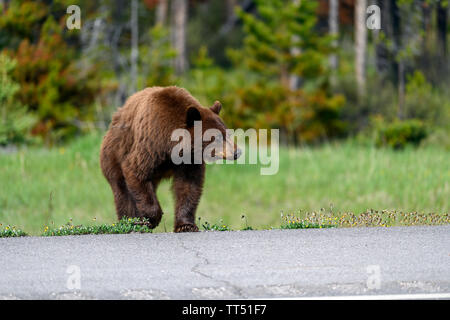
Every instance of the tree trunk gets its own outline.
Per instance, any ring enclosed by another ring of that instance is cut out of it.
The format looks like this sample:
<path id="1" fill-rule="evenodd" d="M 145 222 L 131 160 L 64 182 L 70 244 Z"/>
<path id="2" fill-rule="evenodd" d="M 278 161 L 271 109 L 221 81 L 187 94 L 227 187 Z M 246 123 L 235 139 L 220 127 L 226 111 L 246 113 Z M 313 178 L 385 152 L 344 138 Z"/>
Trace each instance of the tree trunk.
<path id="1" fill-rule="evenodd" d="M 112 58 L 112 66 L 119 85 L 116 91 L 113 104 L 117 106 L 123 105 L 125 101 L 128 94 L 127 88 L 126 81 L 124 81 L 124 70 L 126 70 L 126 66 L 128 59 L 124 57 L 121 53 L 119 48 L 119 44 L 123 29 L 127 23 L 128 19 L 125 15 L 127 4 L 126 0 L 116 0 L 115 5 L 112 9 L 112 26 L 109 37 L 109 46 L 111 50 Z"/>
<path id="2" fill-rule="evenodd" d="M 227 21 L 231 20 L 234 16 L 235 14 L 234 10 L 236 5 L 237 5 L 237 1 L 235 0 L 226 0 L 227 19 Z"/>
<path id="3" fill-rule="evenodd" d="M 362 98 L 365 94 L 366 86 L 366 59 L 367 39 L 366 16 L 367 0 L 356 0 L 355 11 L 355 59 L 356 79 L 358 92 L 358 96 Z"/>
<path id="4" fill-rule="evenodd" d="M 186 45 L 186 33 L 187 13 L 188 9 L 187 4 L 187 0 L 172 0 L 171 4 L 172 18 L 172 45 L 177 52 L 177 56 L 174 62 L 175 67 L 175 71 L 178 75 L 182 73 L 187 70 Z"/>
<path id="5" fill-rule="evenodd" d="M 444 7 L 443 1 L 444 2 L 444 1 L 440 0 L 437 5 L 437 41 L 438 53 L 443 63 L 445 59 L 447 51 L 447 38 L 446 40 L 447 34 L 447 7 Z"/>
<path id="6" fill-rule="evenodd" d="M 289 76 L 288 83 L 289 88 L 293 91 L 297 89 L 300 85 L 300 78 L 298 75 L 294 74 L 290 74 Z M 290 51 L 293 56 L 299 55 L 301 52 L 300 48 L 296 47 L 292 47 Z M 301 6 L 301 0 L 292 0 L 295 5 L 300 6 Z M 293 37 L 294 42 L 298 40 L 298 38 L 295 34 Z"/>
<path id="7" fill-rule="evenodd" d="M 136 92 L 137 88 L 137 78 L 138 72 L 137 68 L 138 60 L 138 36 L 139 38 L 138 31 L 138 0 L 131 0 L 131 17 L 130 21 L 131 29 L 131 54 L 130 59 L 131 63 L 130 78 L 130 93 Z"/>
<path id="8" fill-rule="evenodd" d="M 168 7 L 168 0 L 159 0 L 158 3 L 156 11 L 156 24 L 162 25 L 163 26 L 166 24 Z"/>
<path id="9" fill-rule="evenodd" d="M 400 11 L 396 0 L 391 2 L 390 9 L 390 13 L 392 25 L 393 56 L 392 59 L 392 68 L 394 71 L 396 78 L 395 78 L 398 90 L 398 108 L 397 115 L 400 120 L 404 117 L 404 107 L 405 85 L 405 63 L 398 55 L 402 46 L 402 35 L 401 24 Z"/>
<path id="10" fill-rule="evenodd" d="M 397 116 L 400 120 L 404 118 L 404 108 L 405 92 L 405 88 L 404 69 L 405 69 L 403 60 L 400 60 L 398 64 L 398 112 Z"/>
<path id="11" fill-rule="evenodd" d="M 395 82 L 398 86 L 399 80 L 399 76 L 402 72 L 399 72 L 399 64 L 397 61 L 397 56 L 400 50 L 401 46 L 401 42 L 400 15 L 397 0 L 391 0 L 389 9 L 390 13 L 390 17 L 392 26 L 391 36 L 390 38 L 393 43 L 393 51 L 391 59 L 392 68 L 395 78 Z"/>
<path id="12" fill-rule="evenodd" d="M 329 0 L 329 17 L 328 21 L 329 25 L 329 33 L 332 35 L 337 37 L 339 32 L 339 0 Z M 330 65 L 332 70 L 336 70 L 338 66 L 338 60 L 337 56 L 334 52 L 330 57 Z M 338 42 L 336 39 L 333 43 L 333 47 L 337 49 Z"/>
<path id="13" fill-rule="evenodd" d="M 425 34 L 428 35 L 430 31 L 431 20 L 431 5 L 428 3 L 424 1 L 421 5 L 422 9 L 422 27 Z M 425 44 L 427 44 L 428 37 L 424 37 L 423 43 L 423 49 L 424 53 L 427 49 L 429 47 Z"/>
<path id="14" fill-rule="evenodd" d="M 389 0 L 378 0 L 376 4 L 380 7 L 381 17 L 381 30 L 375 33 L 376 35 L 375 61 L 377 71 L 382 77 L 389 73 L 389 51 L 386 45 L 386 39 L 379 38 L 382 33 L 387 39 L 391 33 L 390 29 L 391 25 L 389 11 Z"/>

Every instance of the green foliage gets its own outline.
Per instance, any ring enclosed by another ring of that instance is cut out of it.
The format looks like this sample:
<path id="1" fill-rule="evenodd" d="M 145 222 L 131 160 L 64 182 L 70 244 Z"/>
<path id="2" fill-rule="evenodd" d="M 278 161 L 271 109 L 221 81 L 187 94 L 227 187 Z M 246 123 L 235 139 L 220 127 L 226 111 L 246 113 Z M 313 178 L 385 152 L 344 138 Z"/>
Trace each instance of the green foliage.
<path id="1" fill-rule="evenodd" d="M 449 151 L 439 145 L 417 148 L 406 148 L 401 152 L 386 148 L 376 148 L 349 142 L 299 148 L 279 147 L 279 172 L 272 176 L 260 176 L 260 165 L 208 165 L 203 195 L 196 214 L 204 221 L 224 225 L 235 230 L 242 229 L 245 225 L 241 217 L 244 213 L 253 229 L 262 229 L 280 225 L 280 211 L 293 212 L 300 208 L 312 212 L 333 202 L 334 212 L 363 212 L 369 208 L 396 210 L 406 212 L 423 212 L 450 213 L 450 189 L 443 187 L 450 179 L 448 165 Z M 31 147 L 0 155 L 0 181 L 5 183 L 0 183 L 0 223 L 15 225 L 33 235 L 40 235 L 46 225 L 52 228 L 51 220 L 58 227 L 67 223 L 70 216 L 77 224 L 92 225 L 92 216 L 97 218 L 96 223 L 110 225 L 116 222 L 113 194 L 99 167 L 98 160 L 102 134 L 97 132 L 75 139 L 63 147 L 48 149 Z M 173 229 L 174 217 L 174 202 L 169 181 L 163 181 L 156 192 L 165 216 L 165 227 L 162 222 L 153 232 L 163 232 Z"/>
<path id="2" fill-rule="evenodd" d="M 141 65 L 144 73 L 148 75 L 145 80 L 145 87 L 154 86 L 165 86 L 172 85 L 175 81 L 172 59 L 176 56 L 176 52 L 172 47 L 169 40 L 169 31 L 162 26 L 156 25 L 150 29 L 148 36 L 149 36 L 150 46 L 141 46 L 140 49 Z"/>
<path id="3" fill-rule="evenodd" d="M 61 236 L 74 235 L 97 234 L 117 234 L 140 233 L 151 233 L 152 231 L 147 224 L 149 220 L 136 218 L 131 218 L 123 217 L 119 222 L 110 224 L 105 224 L 89 226 L 77 225 L 78 226 L 73 225 L 71 221 L 64 225 L 58 228 L 48 229 L 50 227 L 46 226 L 42 235 L 45 236 Z"/>
<path id="4" fill-rule="evenodd" d="M 327 64 L 327 54 L 331 52 L 331 37 L 319 34 L 315 29 L 317 3 L 312 1 L 286 2 L 278 0 L 256 1 L 258 14 L 254 15 L 238 10 L 238 14 L 243 21 L 246 35 L 243 48 L 239 50 L 229 50 L 229 54 L 236 67 L 254 75 L 256 81 L 249 81 L 236 91 L 235 118 L 242 119 L 242 127 L 272 127 L 281 129 L 285 142 L 310 142 L 342 135 L 345 131 L 345 125 L 340 120 L 340 113 L 345 100 L 342 96 L 330 94 L 328 82 L 329 71 Z M 290 80 L 295 75 L 302 84 L 302 89 L 291 88 Z"/>
<path id="5" fill-rule="evenodd" d="M 405 100 L 405 118 L 415 118 L 420 119 L 430 124 L 437 126 L 447 126 L 450 122 L 450 96 L 448 92 L 443 92 L 435 88 L 428 82 L 423 74 L 419 71 L 416 71 L 407 77 Z"/>
<path id="6" fill-rule="evenodd" d="M 27 236 L 27 233 L 26 233 L 20 229 L 18 229 L 14 226 L 11 226 L 9 225 L 1 229 L 0 230 L 0 238 L 11 237 L 18 237 Z M 0 223 L 0 227 L 2 226 Z"/>
<path id="7" fill-rule="evenodd" d="M 12 80 L 10 76 L 16 65 L 16 62 L 3 53 L 0 53 L 0 145 L 5 145 L 11 143 L 20 143 L 25 141 L 28 139 L 30 131 L 35 122 L 35 118 L 31 115 L 27 113 L 27 108 L 17 101 L 15 97 L 20 88 L 18 84 Z"/>
<path id="8" fill-rule="evenodd" d="M 441 225 L 450 223 L 450 217 L 448 213 L 444 214 L 411 212 L 406 212 L 394 210 L 368 210 L 355 215 L 353 212 L 338 213 L 328 212 L 322 209 L 318 212 L 312 212 L 306 213 L 305 217 L 298 216 L 291 214 L 283 217 L 282 229 L 324 228 L 349 227 L 380 227 L 403 226 L 426 225 Z"/>
<path id="9" fill-rule="evenodd" d="M 450 129 L 447 125 L 447 128 L 433 128 L 431 132 L 429 133 L 427 137 L 421 144 L 421 146 L 425 148 L 428 147 L 436 147 L 443 148 L 447 150 L 450 150 Z"/>
<path id="10" fill-rule="evenodd" d="M 202 225 L 203 229 L 206 231 L 231 231 L 230 227 L 223 223 L 222 219 L 217 225 L 217 223 L 211 224 L 207 221 L 203 222 Z M 198 218 L 199 222 L 201 221 L 200 217 Z"/>
<path id="11" fill-rule="evenodd" d="M 315 229 L 320 228 L 318 229 L 327 228 L 332 228 L 335 226 L 326 225 L 322 225 L 310 223 L 302 221 L 289 221 L 285 224 L 282 224 L 280 228 L 283 229 L 309 229 L 313 228 Z"/>
<path id="12" fill-rule="evenodd" d="M 415 119 L 411 119 L 409 120 L 397 120 L 391 123 L 385 123 L 379 120 L 376 124 L 376 144 L 379 146 L 388 146 L 397 149 L 403 149 L 407 145 L 419 146 L 420 142 L 427 137 L 427 129 L 425 125 L 422 121 Z"/>
<path id="13" fill-rule="evenodd" d="M 193 67 L 186 76 L 180 79 L 180 85 L 187 88 L 201 103 L 205 105 L 211 104 L 216 100 L 220 100 L 224 108 L 220 115 L 230 128 L 243 128 L 246 123 L 246 118 L 236 112 L 241 103 L 236 93 L 241 88 L 252 81 L 248 75 L 238 70 L 225 70 L 215 65 L 209 56 L 206 47 L 201 47 L 197 55 L 193 57 Z"/>
<path id="14" fill-rule="evenodd" d="M 246 34 L 242 51 L 230 51 L 232 58 L 237 58 L 252 70 L 266 75 L 282 82 L 284 85 L 288 80 L 289 74 L 295 74 L 305 79 L 320 83 L 326 81 L 326 77 L 320 78 L 328 73 L 325 62 L 326 54 L 331 52 L 331 37 L 319 34 L 315 29 L 317 3 L 313 1 L 304 1 L 300 2 L 276 0 L 263 1 L 259 0 L 257 6 L 258 15 L 253 15 L 238 9 L 237 13 L 244 23 L 243 27 Z"/>
<path id="15" fill-rule="evenodd" d="M 99 92 L 99 83 L 94 67 L 78 66 L 76 51 L 64 37 L 65 17 L 64 3 L 57 1 L 48 6 L 45 2 L 23 1 L 13 1 L 0 18 L 0 29 L 6 28 L 8 33 L 2 32 L 1 37 L 4 41 L 4 46 L 8 55 L 15 58 L 17 64 L 12 74 L 13 79 L 19 83 L 20 87 L 17 96 L 21 103 L 28 106 L 28 110 L 38 118 L 38 122 L 33 129 L 33 134 L 44 137 L 47 142 L 51 143 L 70 136 L 79 131 L 78 121 L 90 121 L 94 120 L 93 103 Z M 26 15 L 27 11 L 34 14 Z"/>
<path id="16" fill-rule="evenodd" d="M 248 221 L 246 215 L 242 215 L 241 218 L 241 219 L 245 221 L 245 226 L 240 230 L 246 231 L 253 230 L 253 229 L 250 225 L 249 227 Z"/>

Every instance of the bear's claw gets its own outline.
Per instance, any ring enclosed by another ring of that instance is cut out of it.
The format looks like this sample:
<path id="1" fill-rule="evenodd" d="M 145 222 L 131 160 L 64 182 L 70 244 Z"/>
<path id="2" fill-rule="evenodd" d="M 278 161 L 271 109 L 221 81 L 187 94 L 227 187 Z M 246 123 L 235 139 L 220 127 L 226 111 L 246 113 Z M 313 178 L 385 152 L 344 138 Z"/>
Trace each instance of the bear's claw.
<path id="1" fill-rule="evenodd" d="M 174 232 L 178 233 L 183 232 L 197 232 L 199 231 L 198 227 L 194 224 L 186 224 L 179 226 L 175 228 Z"/>
<path id="2" fill-rule="evenodd" d="M 143 220 L 135 222 L 134 221 L 134 225 L 146 226 L 151 229 L 155 228 L 155 225 L 148 221 L 141 221 Z"/>

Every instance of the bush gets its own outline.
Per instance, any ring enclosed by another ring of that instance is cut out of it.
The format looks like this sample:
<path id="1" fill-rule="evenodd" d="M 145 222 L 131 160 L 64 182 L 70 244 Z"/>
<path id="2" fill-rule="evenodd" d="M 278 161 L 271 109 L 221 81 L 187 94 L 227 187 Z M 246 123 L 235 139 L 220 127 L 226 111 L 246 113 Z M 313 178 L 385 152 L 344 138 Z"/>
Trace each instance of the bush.
<path id="1" fill-rule="evenodd" d="M 330 90 L 329 79 L 328 54 L 333 51 L 332 38 L 319 32 L 315 27 L 317 22 L 317 3 L 313 1 L 289 2 L 279 0 L 255 1 L 257 14 L 251 14 L 237 9 L 237 14 L 242 20 L 245 35 L 242 48 L 238 50 L 229 49 L 227 53 L 235 68 L 244 71 L 249 79 L 235 91 L 234 118 L 239 119 L 241 128 L 279 128 L 281 142 L 294 144 L 311 143 L 345 135 L 347 126 L 339 119 L 346 99 L 341 95 L 333 95 Z"/>
<path id="2" fill-rule="evenodd" d="M 400 149 L 404 148 L 407 144 L 418 146 L 422 140 L 427 137 L 427 130 L 425 125 L 422 121 L 416 119 L 404 120 L 402 121 L 398 120 L 388 124 L 384 124 L 383 122 L 379 123 L 376 128 L 376 146 L 387 146 L 391 147 L 395 149 Z"/>
<path id="3" fill-rule="evenodd" d="M 450 121 L 450 97 L 446 91 L 435 88 L 427 81 L 425 77 L 420 71 L 416 71 L 411 75 L 407 77 L 406 91 L 405 96 L 405 117 L 420 119 L 437 126 L 446 126 Z"/>
<path id="4" fill-rule="evenodd" d="M 65 6 L 61 3 L 56 1 L 48 3 L 27 1 L 12 1 L 0 15 L 0 47 L 11 57 L 15 59 L 17 63 L 11 74 L 12 79 L 20 85 L 20 89 L 17 93 L 17 97 L 38 120 L 32 130 L 32 135 L 42 137 L 49 144 L 68 138 L 80 131 L 80 123 L 93 121 L 95 116 L 94 102 L 98 99 L 100 91 L 100 82 L 98 77 L 97 66 L 79 66 L 76 45 L 69 40 L 70 35 L 64 32 Z"/>
<path id="5" fill-rule="evenodd" d="M 6 145 L 12 143 L 21 143 L 28 139 L 30 131 L 35 122 L 34 117 L 28 114 L 26 106 L 19 103 L 15 98 L 16 93 L 20 90 L 20 86 L 11 79 L 10 75 L 17 63 L 4 54 L 0 54 L 0 145 Z"/>

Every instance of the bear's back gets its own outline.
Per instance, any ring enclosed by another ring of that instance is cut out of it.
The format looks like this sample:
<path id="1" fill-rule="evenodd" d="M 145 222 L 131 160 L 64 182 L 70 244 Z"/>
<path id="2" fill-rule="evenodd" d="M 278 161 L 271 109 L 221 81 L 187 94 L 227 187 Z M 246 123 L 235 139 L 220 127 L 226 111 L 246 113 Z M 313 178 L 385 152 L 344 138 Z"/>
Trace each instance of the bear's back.
<path id="1" fill-rule="evenodd" d="M 153 122 L 158 117 L 157 121 L 164 120 L 164 125 L 169 125 L 173 124 L 178 126 L 183 123 L 185 119 L 184 115 L 188 107 L 192 106 L 201 107 L 200 103 L 185 89 L 173 86 L 167 87 L 150 87 L 142 90 L 134 94 L 128 98 L 123 107 L 119 108 L 113 116 L 112 121 L 112 126 L 120 125 L 134 128 L 133 124 L 145 121 Z M 170 119 L 170 123 L 166 122 Z"/>
<path id="2" fill-rule="evenodd" d="M 168 87 L 150 87 L 137 92 L 128 98 L 123 107 L 119 108 L 113 115 L 107 136 L 117 147 L 118 158 L 122 158 L 127 154 L 131 152 L 143 152 L 139 149 L 146 149 L 150 147 L 155 152 L 165 153 L 173 130 L 184 127 L 186 119 L 186 110 L 191 106 L 201 107 L 200 103 L 185 89 L 174 86 Z"/>

